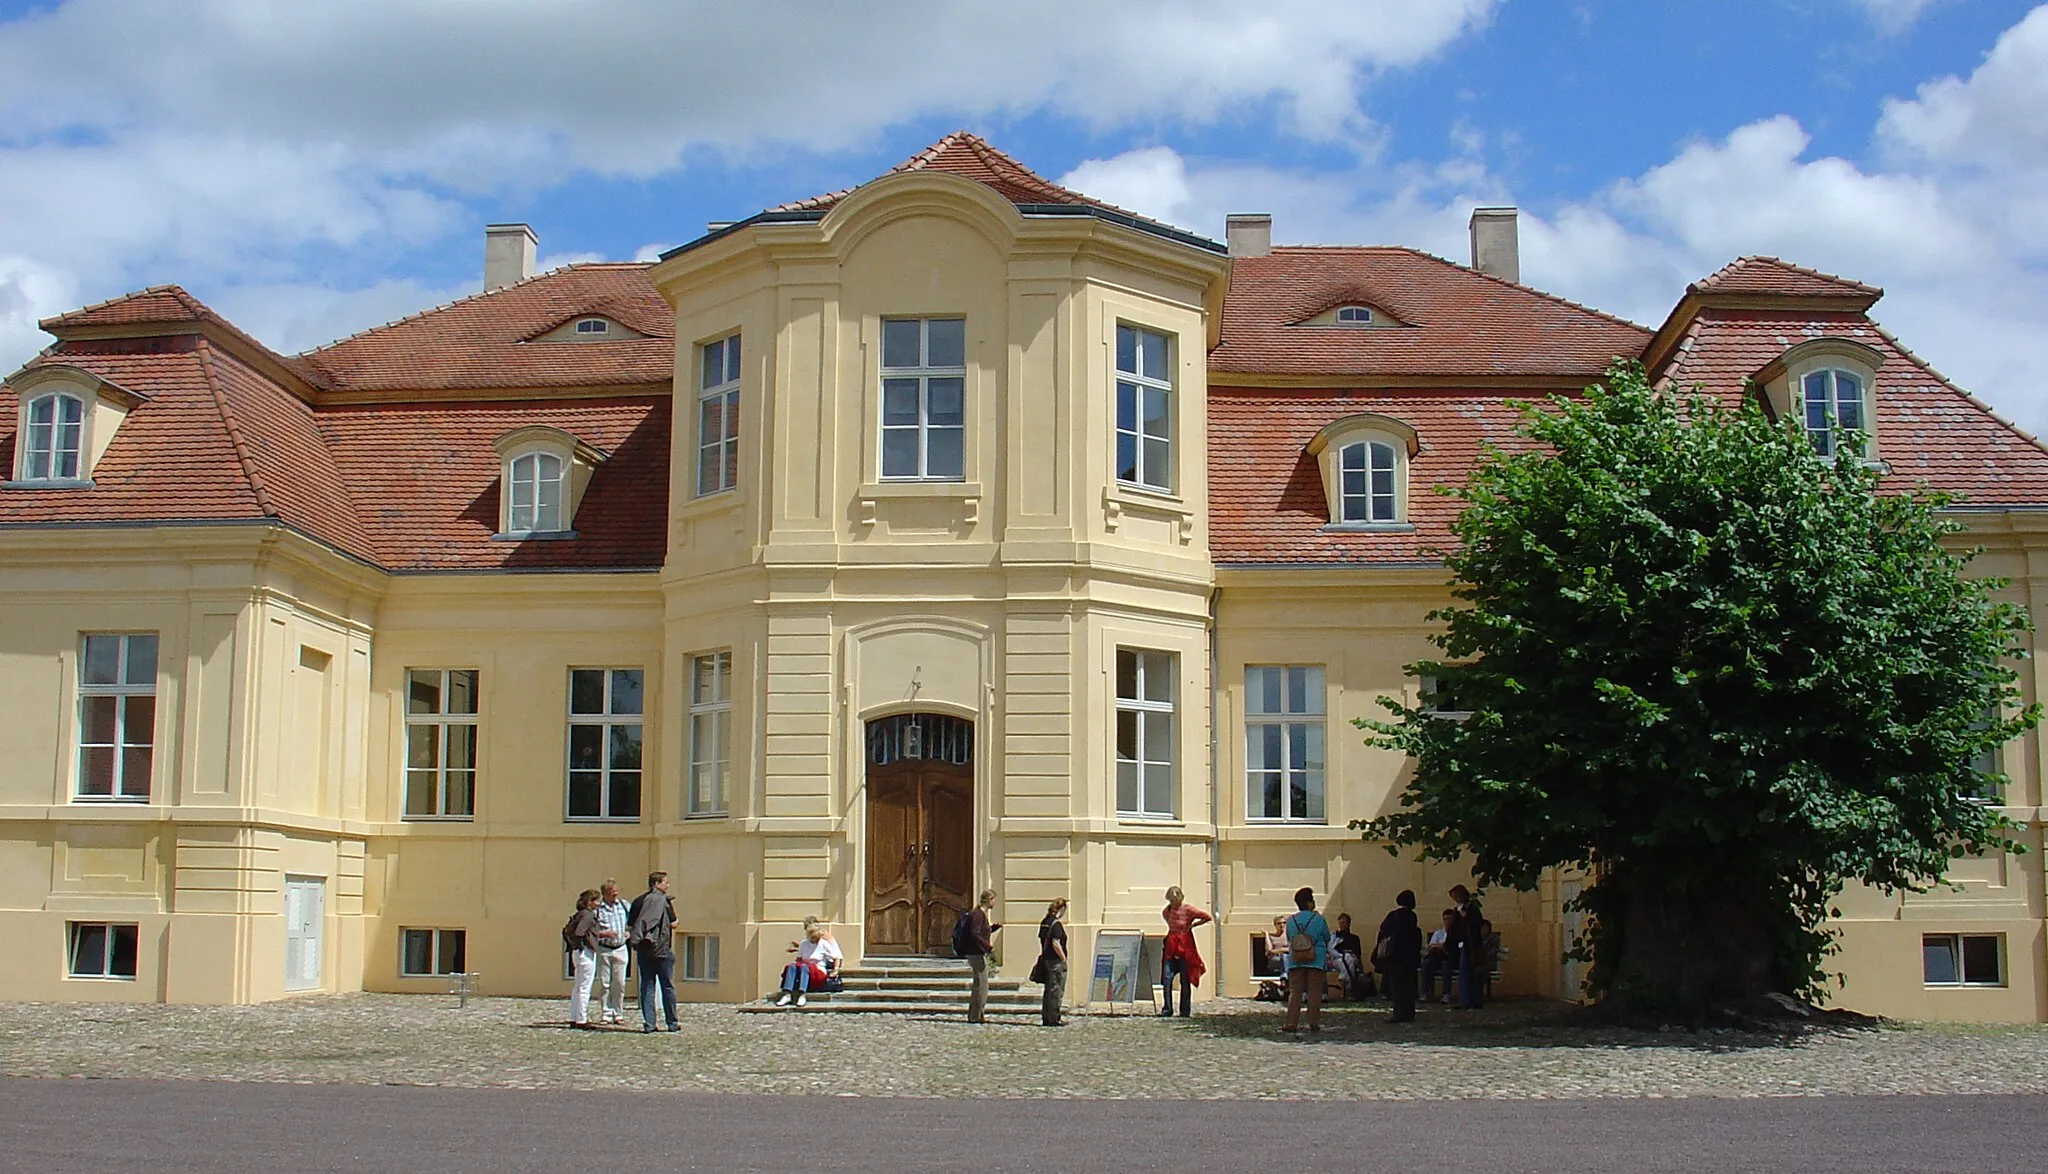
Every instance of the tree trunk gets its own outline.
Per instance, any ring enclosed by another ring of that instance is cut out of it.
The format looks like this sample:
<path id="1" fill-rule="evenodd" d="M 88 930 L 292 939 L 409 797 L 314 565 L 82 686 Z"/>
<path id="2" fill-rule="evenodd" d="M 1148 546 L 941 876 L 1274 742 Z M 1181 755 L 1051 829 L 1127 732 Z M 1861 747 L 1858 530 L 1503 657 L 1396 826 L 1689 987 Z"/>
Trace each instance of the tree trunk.
<path id="1" fill-rule="evenodd" d="M 1608 994 L 1616 1009 L 1630 1015 L 1678 1016 L 1694 1024 L 1721 1008 L 1747 1012 L 1778 987 L 1773 928 L 1774 917 L 1724 892 L 1681 891 L 1638 881 L 1625 896 L 1621 938 Z"/>

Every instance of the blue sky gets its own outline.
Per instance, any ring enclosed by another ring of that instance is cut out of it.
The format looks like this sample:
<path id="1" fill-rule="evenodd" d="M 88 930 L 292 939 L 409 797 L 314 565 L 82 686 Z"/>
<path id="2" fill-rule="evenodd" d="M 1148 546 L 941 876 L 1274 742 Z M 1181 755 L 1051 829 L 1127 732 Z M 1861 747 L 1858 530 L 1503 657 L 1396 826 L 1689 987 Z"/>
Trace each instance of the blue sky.
<path id="1" fill-rule="evenodd" d="M 1214 236 L 1226 211 L 1272 212 L 1279 241 L 1405 243 L 1462 260 L 1464 217 L 1476 202 L 1523 208 L 1524 281 L 1654 325 L 1692 280 L 1743 253 L 1770 253 L 1886 286 L 1876 315 L 1931 361 L 2031 429 L 2048 429 L 2048 385 L 2034 372 L 2048 310 L 2048 11 L 1994 0 L 1559 0 L 1121 0 L 1005 7 L 964 0 L 857 5 L 801 0 L 770 6 L 615 0 L 600 8 L 558 0 L 69 1 L 0 6 L 0 364 L 10 369 L 43 343 L 34 319 L 146 284 L 176 280 L 273 345 L 293 351 L 476 289 L 484 222 L 525 219 L 538 230 L 544 262 L 643 256 L 764 206 L 865 180 L 954 127 L 972 128 L 1050 178 Z"/>

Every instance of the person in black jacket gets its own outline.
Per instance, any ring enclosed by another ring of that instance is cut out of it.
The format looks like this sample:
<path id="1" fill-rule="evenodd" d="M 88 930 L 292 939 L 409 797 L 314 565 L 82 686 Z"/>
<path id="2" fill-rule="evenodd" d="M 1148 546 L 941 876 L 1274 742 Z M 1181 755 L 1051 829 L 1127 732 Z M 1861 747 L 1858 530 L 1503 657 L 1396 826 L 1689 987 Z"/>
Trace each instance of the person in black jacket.
<path id="1" fill-rule="evenodd" d="M 1466 886 L 1457 884 L 1448 891 L 1457 911 L 1457 920 L 1450 936 L 1450 942 L 1456 954 L 1456 971 L 1458 975 L 1458 1006 L 1463 1009 L 1478 1009 L 1483 1003 L 1483 986 L 1488 968 L 1484 920 L 1480 907 Z"/>
<path id="2" fill-rule="evenodd" d="M 1412 890 L 1403 890 L 1396 897 L 1396 908 L 1386 915 L 1379 927 L 1376 948 L 1381 972 L 1385 977 L 1386 992 L 1392 1004 L 1391 1024 L 1414 1021 L 1422 936 L 1415 912 L 1416 898 Z"/>

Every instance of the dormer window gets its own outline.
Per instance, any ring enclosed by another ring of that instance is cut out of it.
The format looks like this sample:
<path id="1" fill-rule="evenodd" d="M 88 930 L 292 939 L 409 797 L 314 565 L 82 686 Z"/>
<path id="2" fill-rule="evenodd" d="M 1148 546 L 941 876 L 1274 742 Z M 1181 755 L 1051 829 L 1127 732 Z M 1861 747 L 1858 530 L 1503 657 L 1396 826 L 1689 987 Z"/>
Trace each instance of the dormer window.
<path id="1" fill-rule="evenodd" d="M 507 481 L 509 497 L 506 531 L 513 534 L 551 533 L 562 531 L 563 478 L 564 464 L 560 457 L 546 452 L 529 452 L 512 460 Z"/>
<path id="2" fill-rule="evenodd" d="M 1803 422 L 1816 451 L 1825 456 L 1833 454 L 1838 444 L 1848 442 L 1839 434 L 1865 431 L 1864 379 L 1850 371 L 1831 367 L 1807 373 L 1799 380 Z"/>
<path id="3" fill-rule="evenodd" d="M 575 537 L 573 527 L 580 500 L 597 465 L 608 456 L 558 428 L 536 425 L 518 428 L 498 438 L 496 446 L 503 463 L 499 540 L 562 539 Z"/>
<path id="4" fill-rule="evenodd" d="M 1308 454 L 1320 458 L 1331 526 L 1361 529 L 1411 529 L 1407 517 L 1409 459 L 1420 450 L 1416 430 L 1401 420 L 1374 413 L 1363 413 L 1341 418 L 1322 429 L 1308 444 Z"/>
<path id="5" fill-rule="evenodd" d="M 1374 320 L 1373 311 L 1366 306 L 1340 306 L 1335 312 L 1335 321 L 1340 325 L 1371 325 Z"/>
<path id="6" fill-rule="evenodd" d="M 26 370 L 10 383 L 16 407 L 15 459 L 0 487 L 25 489 L 90 488 L 94 469 L 130 410 L 145 402 L 145 398 L 107 382 L 88 371 L 62 364 L 47 364 Z"/>
<path id="7" fill-rule="evenodd" d="M 74 481 L 80 478 L 85 405 L 81 397 L 65 392 L 54 392 L 29 399 L 25 413 L 24 450 L 20 479 L 24 481 Z"/>
<path id="8" fill-rule="evenodd" d="M 1340 516 L 1335 520 L 1345 523 L 1399 522 L 1396 482 L 1398 464 L 1395 445 L 1389 440 L 1364 440 L 1345 445 L 1340 452 Z"/>
<path id="9" fill-rule="evenodd" d="M 1861 436 L 1850 454 L 1871 461 L 1877 457 L 1874 415 L 1876 376 L 1886 355 L 1861 341 L 1839 337 L 1819 337 L 1796 344 L 1750 377 L 1752 386 L 1760 393 L 1771 415 L 1778 419 L 1791 418 L 1800 424 L 1817 454 L 1831 458 L 1846 443 L 1849 432 Z"/>
<path id="10" fill-rule="evenodd" d="M 581 336 L 604 335 L 609 333 L 609 324 L 607 320 L 602 318 L 584 318 L 576 321 L 574 325 L 574 332 Z"/>

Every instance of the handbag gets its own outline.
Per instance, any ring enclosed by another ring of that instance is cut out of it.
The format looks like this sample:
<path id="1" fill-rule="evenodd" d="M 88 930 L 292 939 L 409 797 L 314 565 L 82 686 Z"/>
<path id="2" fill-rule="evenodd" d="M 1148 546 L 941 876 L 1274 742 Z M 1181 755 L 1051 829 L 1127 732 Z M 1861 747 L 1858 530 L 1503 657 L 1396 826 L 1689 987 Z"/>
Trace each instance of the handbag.
<path id="1" fill-rule="evenodd" d="M 1390 960 L 1392 943 L 1390 938 L 1380 938 L 1376 943 L 1371 956 L 1371 961 L 1375 969 L 1386 970 Z"/>
<path id="2" fill-rule="evenodd" d="M 1289 955 L 1290 963 L 1299 966 L 1311 966 L 1316 962 L 1317 953 L 1314 941 L 1305 931 L 1305 922 L 1296 922 L 1290 918 Z M 1297 919 L 1302 915 L 1296 914 Z"/>
<path id="3" fill-rule="evenodd" d="M 1045 962 L 1042 956 L 1035 963 L 1028 977 L 1028 981 L 1039 984 L 1045 984 L 1047 980 Z"/>

